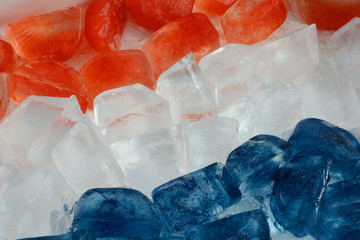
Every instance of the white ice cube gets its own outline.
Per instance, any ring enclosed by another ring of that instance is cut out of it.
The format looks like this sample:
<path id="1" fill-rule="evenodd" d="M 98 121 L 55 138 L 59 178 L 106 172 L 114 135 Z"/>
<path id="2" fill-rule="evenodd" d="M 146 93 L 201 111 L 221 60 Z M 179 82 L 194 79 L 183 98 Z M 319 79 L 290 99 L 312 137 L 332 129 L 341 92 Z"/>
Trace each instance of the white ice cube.
<path id="1" fill-rule="evenodd" d="M 57 166 L 60 170 L 69 184 L 74 188 L 78 195 L 91 188 L 100 187 L 119 187 L 124 184 L 122 172 L 110 148 L 107 144 L 103 136 L 98 129 L 87 116 L 83 116 L 82 118 L 70 131 L 54 149 L 52 153 L 52 156 Z"/>
<path id="2" fill-rule="evenodd" d="M 212 116 L 216 115 L 216 106 L 207 82 L 205 80 L 198 65 L 192 54 L 189 54 L 171 67 L 160 76 L 157 83 L 157 92 L 164 98 L 169 101 L 171 114 L 174 122 L 179 123 L 188 120 L 192 121 L 200 119 L 207 116 Z"/>
<path id="3" fill-rule="evenodd" d="M 314 23 L 313 25 L 307 27 L 290 35 L 265 45 L 260 49 L 256 58 L 266 63 L 269 68 L 271 78 L 275 81 L 281 81 L 285 80 L 289 81 L 312 69 L 319 64 L 319 51 L 316 27 Z"/>
<path id="4" fill-rule="evenodd" d="M 18 175 L 14 175 L 7 179 L 0 190 L 0 239 L 15 239 L 27 237 L 34 237 L 59 234 L 67 232 L 71 226 L 71 216 L 70 211 L 76 199 L 75 191 L 67 184 L 60 172 L 56 168 L 36 171 L 31 173 L 25 173 Z"/>
<path id="5" fill-rule="evenodd" d="M 194 171 L 211 164 L 215 162 L 220 162 L 225 163 L 228 156 L 235 148 L 239 146 L 239 137 L 238 132 L 239 124 L 236 119 L 219 117 L 209 117 L 195 122 L 189 123 L 186 129 L 186 134 L 188 141 L 188 146 L 189 170 Z"/>
<path id="6" fill-rule="evenodd" d="M 336 71 L 333 62 L 323 59 L 320 64 L 312 71 L 296 80 L 295 84 L 300 91 L 303 97 L 303 101 L 302 105 L 304 117 L 313 117 L 320 118 L 342 127 L 347 128 L 354 128 L 360 126 L 360 103 L 350 79 L 345 72 L 340 73 Z"/>
<path id="7" fill-rule="evenodd" d="M 111 145 L 111 147 L 115 153 L 117 159 L 123 170 L 126 180 L 127 185 L 140 191 L 149 196 L 154 188 L 166 182 L 187 172 L 187 158 L 184 128 L 180 125 L 172 125 L 152 132 L 135 136 L 127 140 L 117 142 Z"/>
<path id="8" fill-rule="evenodd" d="M 168 125 L 172 124 L 172 121 L 168 102 L 163 98 L 151 90 L 140 84 L 136 84 L 107 91 L 106 91 L 97 96 L 94 101 L 94 111 L 95 123 L 105 135 L 109 143 L 113 143 L 117 141 L 124 140 L 132 136 L 142 133 L 155 130 Z"/>
<path id="9" fill-rule="evenodd" d="M 0 131 L 3 139 L 9 144 L 15 147 L 27 160 L 26 167 L 32 170 L 54 166 L 51 156 L 51 152 L 53 148 L 60 140 L 65 133 L 81 118 L 82 114 L 79 105 L 75 96 L 68 98 L 42 97 L 30 96 L 9 115 L 0 125 Z"/>
<path id="10" fill-rule="evenodd" d="M 273 84 L 273 85 L 238 103 L 236 103 L 218 112 L 220 116 L 228 117 L 237 119 L 239 123 L 240 144 L 254 136 L 260 134 L 270 134 L 280 136 L 284 132 L 292 128 L 303 118 L 301 108 L 301 96 L 299 90 L 292 84 L 288 82 Z"/>

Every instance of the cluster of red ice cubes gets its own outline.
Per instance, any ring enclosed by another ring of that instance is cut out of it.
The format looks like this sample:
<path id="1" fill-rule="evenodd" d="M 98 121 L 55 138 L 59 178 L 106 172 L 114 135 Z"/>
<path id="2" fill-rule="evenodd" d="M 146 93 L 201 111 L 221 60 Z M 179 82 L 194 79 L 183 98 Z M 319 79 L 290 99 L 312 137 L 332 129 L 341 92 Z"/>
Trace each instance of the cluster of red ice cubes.
<path id="1" fill-rule="evenodd" d="M 0 79 L 0 119 L 5 115 L 10 96 L 13 101 L 21 102 L 31 95 L 66 97 L 73 95 L 77 97 L 83 112 L 92 107 L 94 98 L 103 91 L 136 83 L 140 83 L 152 89 L 155 87 L 157 78 L 172 65 L 191 52 L 198 61 L 204 56 L 220 47 L 219 33 L 210 20 L 213 16 L 220 17 L 223 34 L 228 43 L 254 44 L 265 39 L 279 27 L 286 19 L 288 10 L 295 12 L 309 24 L 315 22 L 320 29 L 337 29 L 359 13 L 360 4 L 353 1 L 306 1 L 300 0 L 284 2 L 284 0 L 159 0 L 93 0 L 87 8 L 75 6 L 62 10 L 26 17 L 17 22 L 9 24 L 6 29 L 7 42 L 0 39 L 0 71 L 10 75 L 9 79 L 3 75 Z M 123 31 L 129 16 L 141 26 L 154 31 L 140 49 L 132 50 L 120 50 Z M 79 71 L 63 63 L 81 51 L 94 51 L 99 54 L 83 65 Z M 81 48 L 84 42 L 92 47 Z"/>

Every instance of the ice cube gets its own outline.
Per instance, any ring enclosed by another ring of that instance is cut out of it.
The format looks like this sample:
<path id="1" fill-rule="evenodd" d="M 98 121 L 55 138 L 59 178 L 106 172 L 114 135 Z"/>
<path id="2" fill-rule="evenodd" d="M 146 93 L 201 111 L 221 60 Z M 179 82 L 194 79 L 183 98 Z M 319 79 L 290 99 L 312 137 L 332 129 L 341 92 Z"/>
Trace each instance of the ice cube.
<path id="1" fill-rule="evenodd" d="M 255 239 L 270 240 L 269 226 L 265 214 L 260 210 L 254 210 L 236 214 L 194 227 L 186 231 L 185 236 L 186 240 L 207 240 L 230 239 Z"/>
<path id="2" fill-rule="evenodd" d="M 276 175 L 272 194 L 270 200 L 270 204 L 272 212 L 276 220 L 287 230 L 297 237 L 303 237 L 312 233 L 316 228 L 317 215 L 329 178 L 329 168 L 332 160 L 322 156 L 313 155 L 310 151 L 305 153 L 300 153 L 288 159 L 286 164 L 280 170 Z"/>
<path id="3" fill-rule="evenodd" d="M 106 91 L 97 96 L 94 101 L 94 109 L 95 123 L 103 132 L 109 143 L 113 143 L 117 141 L 124 140 L 135 135 L 155 130 L 166 126 L 172 124 L 172 121 L 170 113 L 169 104 L 166 100 L 141 84 L 137 84 Z"/>
<path id="4" fill-rule="evenodd" d="M 241 192 L 244 194 L 259 196 L 265 196 L 271 192 L 272 183 L 273 183 L 275 175 L 281 166 L 285 164 L 283 159 L 284 151 L 289 145 L 288 143 L 277 137 L 269 135 L 259 135 L 252 138 L 231 152 L 226 162 L 226 165 L 235 182 L 240 188 Z"/>
<path id="5" fill-rule="evenodd" d="M 27 168 L 26 161 L 22 155 L 14 148 L 3 140 L 1 136 L 0 137 L 0 188 L 7 177 L 11 176 L 17 173 L 24 172 Z"/>
<path id="6" fill-rule="evenodd" d="M 199 64 L 205 78 L 209 83 L 217 105 L 220 109 L 249 96 L 253 94 L 260 89 L 264 88 L 269 85 L 269 81 L 268 77 L 269 73 L 267 68 L 260 62 L 256 61 L 253 57 L 254 53 L 258 50 L 258 47 L 236 44 L 229 44 L 202 58 Z"/>
<path id="7" fill-rule="evenodd" d="M 8 106 L 9 106 L 10 98 L 9 79 L 9 75 L 5 73 L 0 73 L 0 124 L 2 120 L 6 115 Z"/>
<path id="8" fill-rule="evenodd" d="M 81 118 L 82 114 L 78 103 L 75 96 L 68 98 L 56 98 L 32 96 L 28 98 L 1 123 L 0 127 L 0 131 L 4 140 L 16 148 L 26 159 L 25 165 L 28 170 L 45 168 L 55 166 L 51 157 L 51 152 L 54 147 L 68 130 Z"/>
<path id="9" fill-rule="evenodd" d="M 127 140 L 117 142 L 111 145 L 119 164 L 123 170 L 126 180 L 127 185 L 140 191 L 149 196 L 153 188 L 174 178 L 186 173 L 188 164 L 187 159 L 184 128 L 180 125 L 172 125 L 152 132 L 137 135 Z"/>
<path id="10" fill-rule="evenodd" d="M 239 124 L 236 119 L 217 117 L 209 117 L 198 121 L 190 123 L 186 128 L 186 134 L 188 146 L 189 170 L 194 171 L 204 167 L 212 163 L 217 162 L 225 163 L 226 158 L 233 149 L 239 145 L 239 139 L 238 130 Z"/>
<path id="11" fill-rule="evenodd" d="M 31 238 L 23 238 L 20 240 L 75 240 L 73 239 L 80 240 L 96 240 L 95 236 L 90 232 L 88 231 L 77 231 L 75 232 L 71 232 L 59 235 L 50 236 L 46 236 Z"/>
<path id="12" fill-rule="evenodd" d="M 298 77 L 304 73 L 313 69 L 319 62 L 319 51 L 316 26 L 314 24 L 304 28 L 288 36 L 269 43 L 262 47 L 257 54 L 259 54 L 258 59 L 260 59 L 268 65 L 270 70 L 270 75 L 273 81 L 290 81 Z"/>
<path id="13" fill-rule="evenodd" d="M 215 163 L 204 168 L 170 181 L 154 189 L 152 193 L 154 203 L 158 210 L 165 225 L 170 232 L 177 231 L 181 231 L 209 221 L 213 217 L 221 212 L 225 209 L 239 201 L 241 197 L 241 193 L 234 183 L 229 173 L 223 164 L 219 163 Z"/>
<path id="14" fill-rule="evenodd" d="M 208 85 L 204 78 L 198 65 L 192 54 L 189 54 L 171 67 L 160 76 L 157 83 L 157 92 L 164 98 L 169 101 L 171 114 L 174 122 L 177 123 L 183 122 L 187 120 L 193 121 L 198 120 L 206 116 L 212 116 L 216 115 L 216 106 Z"/>
<path id="15" fill-rule="evenodd" d="M 74 203 L 76 199 L 74 191 L 66 182 L 60 172 L 56 168 L 36 171 L 31 173 L 24 173 L 20 175 L 14 175 L 6 180 L 0 191 L 0 238 L 5 239 L 17 239 L 23 237 L 32 237 L 59 234 L 67 232 L 71 225 L 71 214 L 70 216 L 71 207 Z"/>
<path id="16" fill-rule="evenodd" d="M 301 93 L 302 97 L 302 106 L 304 117 L 310 118 L 310 117 L 323 119 L 339 126 L 342 127 L 352 128 L 359 127 L 360 113 L 360 103 L 348 74 L 343 72 L 338 72 L 334 67 L 333 62 L 329 59 L 325 59 L 324 55 L 320 60 L 320 64 L 312 71 L 297 79 L 294 83 Z"/>
<path id="17" fill-rule="evenodd" d="M 159 237 L 163 224 L 156 212 L 154 205 L 147 197 L 137 190 L 122 188 L 100 188 L 88 190 L 81 196 L 76 205 L 72 227 L 72 231 L 85 230 L 89 230 L 97 238 L 132 238 L 151 239 Z"/>
<path id="18" fill-rule="evenodd" d="M 103 187 L 120 186 L 124 185 L 122 172 L 120 167 L 117 163 L 113 153 L 100 132 L 87 116 L 83 116 L 79 122 L 68 132 L 57 146 L 53 150 L 52 155 L 57 167 L 58 167 L 68 182 L 75 190 L 77 194 L 81 194 L 88 189 L 96 187 Z"/>
<path id="19" fill-rule="evenodd" d="M 359 35 L 360 29 L 360 18 L 356 17 L 348 23 L 332 34 L 327 43 L 327 52 L 331 58 L 335 60 L 337 69 L 342 75 L 345 74 L 349 77 L 357 93 L 357 96 L 360 97 L 360 73 L 359 69 L 360 65 L 360 45 L 359 43 L 360 39 Z"/>
<path id="20" fill-rule="evenodd" d="M 292 135 L 289 140 L 291 146 L 290 150 L 292 155 L 304 152 L 308 152 L 326 157 L 333 160 L 330 169 L 330 174 L 333 179 L 338 179 L 342 180 L 346 179 L 350 179 L 360 175 L 360 145 L 357 139 L 352 134 L 345 130 L 334 125 L 319 119 L 304 119 L 297 124 Z"/>
<path id="21" fill-rule="evenodd" d="M 67 8 L 76 5 L 83 5 L 90 1 L 88 0 L 58 0 L 49 2 L 45 0 L 15 0 L 11 1 L 1 1 L 0 6 L 0 27 L 12 22 L 18 21 L 18 20 L 29 15 L 38 14 L 54 11 Z"/>
<path id="22" fill-rule="evenodd" d="M 358 224 L 360 220 L 360 180 L 358 179 L 339 182 L 329 185 L 324 194 L 324 197 L 319 212 L 319 219 L 315 235 L 318 239 L 360 239 L 360 233 L 358 230 Z"/>
<path id="23" fill-rule="evenodd" d="M 282 133 L 290 129 L 302 118 L 301 105 L 301 97 L 299 91 L 293 84 L 286 82 L 281 82 L 283 83 L 274 84 L 270 87 L 258 92 L 257 94 L 242 101 L 219 111 L 219 116 L 234 118 L 239 121 L 239 125 L 240 143 L 243 143 L 255 135 L 262 134 L 268 134 L 277 136 L 281 136 Z"/>

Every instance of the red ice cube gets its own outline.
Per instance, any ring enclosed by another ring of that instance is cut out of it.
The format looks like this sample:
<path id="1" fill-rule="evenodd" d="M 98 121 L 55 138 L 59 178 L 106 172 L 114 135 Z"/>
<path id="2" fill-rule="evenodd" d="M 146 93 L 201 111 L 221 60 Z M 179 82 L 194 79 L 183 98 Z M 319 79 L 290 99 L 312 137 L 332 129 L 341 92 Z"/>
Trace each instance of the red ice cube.
<path id="1" fill-rule="evenodd" d="M 74 69 L 62 63 L 46 58 L 41 58 L 33 60 L 29 60 L 17 68 L 15 70 L 10 76 L 10 94 L 12 99 L 17 102 L 21 102 L 31 95 L 58 97 L 69 97 L 72 95 L 76 96 L 83 112 L 85 112 L 87 108 L 86 86 L 82 75 Z"/>
<path id="2" fill-rule="evenodd" d="M 146 28 L 156 30 L 158 29 L 167 23 L 173 21 L 177 19 L 185 16 L 191 13 L 193 8 L 194 0 L 127 0 L 127 7 L 130 14 L 140 25 Z"/>
<path id="3" fill-rule="evenodd" d="M 286 20 L 287 12 L 285 5 L 284 0 L 241 0 L 232 5 L 222 18 L 222 25 L 226 38 L 229 43 L 254 44 L 265 39 L 275 31 Z"/>
<path id="4" fill-rule="evenodd" d="M 127 14 L 125 0 L 94 0 L 88 8 L 86 12 L 85 19 L 85 36 L 90 45 L 98 52 L 101 53 L 112 51 L 120 50 L 121 40 L 122 34 L 124 30 Z"/>
<path id="5" fill-rule="evenodd" d="M 336 30 L 348 22 L 355 17 L 360 17 L 360 1 L 348 0 L 319 0 L 315 1 L 303 0 L 296 0 L 297 6 L 300 14 L 303 19 L 309 24 L 315 23 L 318 29 L 332 30 Z"/>
<path id="6" fill-rule="evenodd" d="M 0 41 L 0 73 L 3 72 L 11 73 L 13 70 L 15 66 L 15 53 L 13 48 L 8 42 L 1 40 Z"/>
<path id="7" fill-rule="evenodd" d="M 139 50 L 125 50 L 123 51 L 111 52 L 99 55 L 88 61 L 80 70 L 84 77 L 88 90 L 89 108 L 93 108 L 93 101 L 96 96 L 104 91 L 137 83 L 140 83 L 151 89 L 155 89 L 155 80 L 149 63 L 143 52 Z"/>
<path id="8" fill-rule="evenodd" d="M 233 4 L 238 0 L 195 0 L 195 5 L 198 9 L 207 14 L 213 16 L 220 16 L 224 14 L 231 6 Z"/>
<path id="9" fill-rule="evenodd" d="M 141 48 L 148 58 L 156 78 L 157 78 L 167 69 L 189 53 L 193 53 L 194 57 L 198 61 L 204 56 L 217 49 L 220 48 L 219 35 L 207 16 L 202 13 L 192 13 L 192 14 L 169 23 L 164 26 L 150 36 L 150 37 Z"/>
<path id="10" fill-rule="evenodd" d="M 8 74 L 6 73 L 0 73 L 0 120 L 5 116 L 9 103 L 9 83 Z"/>
<path id="11" fill-rule="evenodd" d="M 64 61 L 70 58 L 78 49 L 83 39 L 84 31 L 84 10 L 79 7 L 72 7 L 65 10 L 61 10 L 54 12 L 38 15 L 28 16 L 15 23 L 7 25 L 6 33 L 17 54 L 24 59 L 31 59 L 46 56 L 59 61 Z"/>

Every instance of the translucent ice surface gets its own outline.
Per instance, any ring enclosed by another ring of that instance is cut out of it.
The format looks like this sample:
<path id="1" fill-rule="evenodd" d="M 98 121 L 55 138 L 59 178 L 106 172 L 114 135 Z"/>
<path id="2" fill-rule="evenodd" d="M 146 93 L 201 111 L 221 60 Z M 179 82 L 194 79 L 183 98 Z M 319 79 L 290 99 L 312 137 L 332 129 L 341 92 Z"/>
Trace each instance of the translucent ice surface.
<path id="1" fill-rule="evenodd" d="M 195 122 L 189 123 L 186 128 L 186 135 L 188 142 L 189 171 L 194 171 L 215 162 L 220 162 L 225 163 L 226 158 L 233 149 L 239 145 L 238 125 L 239 125 L 236 119 L 219 117 L 209 117 Z"/>
<path id="2" fill-rule="evenodd" d="M 75 190 L 77 194 L 81 194 L 90 188 L 99 187 L 109 187 L 116 186 L 118 187 L 124 185 L 122 172 L 110 148 L 107 144 L 103 136 L 100 132 L 87 116 L 84 116 L 65 136 L 59 144 L 53 150 L 52 155 L 57 167 L 58 167 L 68 182 Z"/>
<path id="3" fill-rule="evenodd" d="M 187 158 L 186 154 L 184 130 L 182 126 L 178 125 L 170 125 L 170 126 L 151 132 L 138 135 L 126 140 L 117 142 L 111 145 L 111 147 L 115 153 L 118 162 L 123 169 L 127 185 L 128 186 L 139 190 L 149 196 L 153 188 L 161 184 L 185 173 L 187 168 Z"/>
<path id="4" fill-rule="evenodd" d="M 282 82 L 274 85 L 259 92 L 253 96 L 219 111 L 220 116 L 228 117 L 237 119 L 239 122 L 240 143 L 243 143 L 255 135 L 262 134 L 269 134 L 277 136 L 281 136 L 282 133 L 290 129 L 302 118 L 301 105 L 301 96 L 299 91 L 293 84 L 286 82 Z"/>
<path id="5" fill-rule="evenodd" d="M 117 141 L 124 140 L 135 135 L 155 130 L 166 126 L 172 124 L 172 121 L 170 113 L 169 103 L 163 98 L 151 90 L 140 84 L 136 84 L 107 91 L 106 91 L 97 96 L 94 101 L 94 112 L 95 122 L 107 139 L 109 143 L 113 143 Z"/>
<path id="6" fill-rule="evenodd" d="M 71 225 L 71 221 L 70 210 L 76 199 L 75 193 L 57 169 L 48 169 L 27 173 L 18 175 L 14 175 L 6 180 L 0 191 L 0 239 L 15 239 L 23 237 L 32 237 L 58 234 L 67 232 Z"/>
<path id="7" fill-rule="evenodd" d="M 54 165 L 51 156 L 51 151 L 62 138 L 81 117 L 82 113 L 75 97 L 67 98 L 57 98 L 30 96 L 7 117 L 0 125 L 0 130 L 2 138 L 9 144 L 13 146 L 27 159 L 26 166 L 29 170 L 49 167 Z"/>
<path id="8" fill-rule="evenodd" d="M 170 110 L 175 123 L 179 123 L 188 120 L 193 121 L 198 120 L 206 116 L 212 116 L 216 115 L 216 106 L 208 85 L 204 78 L 198 65 L 197 64 L 195 59 L 192 54 L 189 54 L 171 67 L 160 76 L 157 83 L 157 92 L 170 103 Z"/>
<path id="9" fill-rule="evenodd" d="M 9 23 L 17 21 L 26 16 L 34 14 L 38 14 L 57 10 L 62 9 L 76 5 L 86 4 L 90 0 L 57 0 L 53 1 L 41 0 L 13 0 L 9 1 L 0 1 L 0 28 L 5 25 Z"/>

